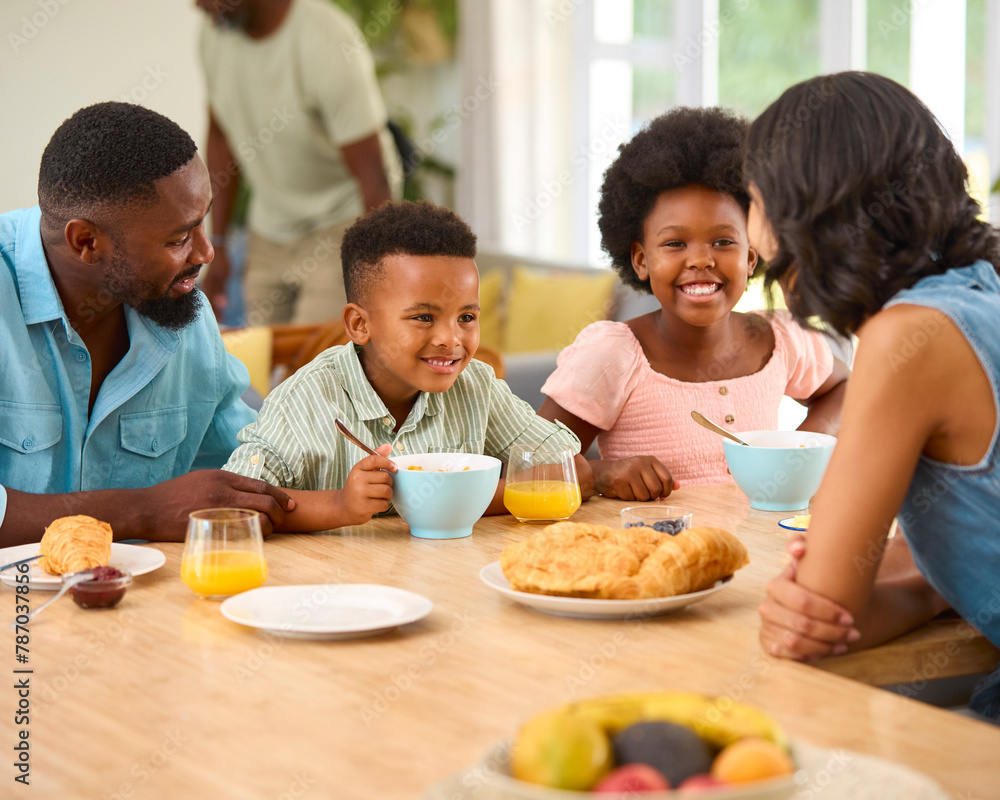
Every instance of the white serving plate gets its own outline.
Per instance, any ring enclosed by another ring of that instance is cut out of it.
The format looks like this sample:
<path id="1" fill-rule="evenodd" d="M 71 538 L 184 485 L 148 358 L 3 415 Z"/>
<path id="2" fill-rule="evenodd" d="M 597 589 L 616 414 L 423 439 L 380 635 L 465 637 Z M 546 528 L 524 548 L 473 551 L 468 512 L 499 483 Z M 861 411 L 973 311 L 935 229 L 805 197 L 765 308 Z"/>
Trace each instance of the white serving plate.
<path id="1" fill-rule="evenodd" d="M 725 588 L 732 581 L 732 576 L 716 583 L 713 587 L 697 592 L 669 597 L 634 600 L 612 600 L 565 597 L 524 592 L 512 589 L 503 574 L 499 560 L 483 567 L 479 574 L 482 581 L 488 586 L 514 601 L 546 613 L 572 617 L 595 619 L 621 619 L 664 614 L 687 606 L 700 601 Z"/>

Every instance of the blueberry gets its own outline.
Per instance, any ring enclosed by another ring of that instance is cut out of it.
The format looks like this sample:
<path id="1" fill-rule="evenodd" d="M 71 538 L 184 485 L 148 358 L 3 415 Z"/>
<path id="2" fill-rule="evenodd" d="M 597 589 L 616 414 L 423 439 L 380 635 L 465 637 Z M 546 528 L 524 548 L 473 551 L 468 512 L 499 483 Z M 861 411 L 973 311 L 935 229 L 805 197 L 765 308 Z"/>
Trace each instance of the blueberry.
<path id="1" fill-rule="evenodd" d="M 664 520 L 656 522 L 653 527 L 656 531 L 674 536 L 682 530 L 686 529 L 686 521 L 679 519 L 675 520 Z"/>
<path id="2" fill-rule="evenodd" d="M 646 527 L 644 523 L 640 522 L 629 522 L 623 527 L 627 528 L 636 527 Z"/>

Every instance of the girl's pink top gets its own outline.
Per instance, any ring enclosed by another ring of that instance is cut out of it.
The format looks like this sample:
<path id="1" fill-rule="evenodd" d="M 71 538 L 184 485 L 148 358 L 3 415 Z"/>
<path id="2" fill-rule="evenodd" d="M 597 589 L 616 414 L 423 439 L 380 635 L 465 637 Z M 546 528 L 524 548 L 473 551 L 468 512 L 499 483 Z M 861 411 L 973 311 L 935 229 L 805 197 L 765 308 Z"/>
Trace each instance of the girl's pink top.
<path id="1" fill-rule="evenodd" d="M 690 417 L 695 409 L 731 432 L 778 429 L 778 406 L 784 394 L 799 400 L 809 398 L 831 374 L 834 358 L 824 335 L 798 326 L 787 311 L 766 313 L 774 330 L 775 346 L 768 363 L 757 373 L 737 378 L 699 382 L 680 381 L 654 371 L 627 323 L 602 321 L 588 325 L 558 357 L 557 368 L 543 386 L 541 391 L 575 416 L 601 429 L 596 440 L 602 459 L 613 460 L 640 455 L 653 455 L 666 465 L 681 486 L 732 482 L 725 461 L 721 437 L 703 428 Z M 706 377 L 712 377 L 713 364 L 704 366 Z"/>

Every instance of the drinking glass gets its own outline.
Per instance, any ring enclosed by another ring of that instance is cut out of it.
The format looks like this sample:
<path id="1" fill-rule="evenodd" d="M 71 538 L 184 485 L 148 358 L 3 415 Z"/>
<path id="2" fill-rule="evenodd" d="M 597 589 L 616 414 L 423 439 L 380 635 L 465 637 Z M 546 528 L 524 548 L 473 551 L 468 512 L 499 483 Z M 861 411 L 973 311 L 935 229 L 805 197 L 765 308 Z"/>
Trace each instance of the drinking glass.
<path id="1" fill-rule="evenodd" d="M 504 494 L 504 506 L 522 523 L 549 523 L 569 518 L 581 504 L 581 495 L 574 460 L 573 450 L 567 445 L 524 442 L 515 444 L 510 451 Z"/>
<path id="2" fill-rule="evenodd" d="M 250 510 L 234 508 L 217 508 L 190 512 L 181 569 L 181 579 L 201 597 L 208 599 L 220 599 L 261 586 L 267 579 L 268 571 L 263 552 L 263 540 L 258 513 Z"/>

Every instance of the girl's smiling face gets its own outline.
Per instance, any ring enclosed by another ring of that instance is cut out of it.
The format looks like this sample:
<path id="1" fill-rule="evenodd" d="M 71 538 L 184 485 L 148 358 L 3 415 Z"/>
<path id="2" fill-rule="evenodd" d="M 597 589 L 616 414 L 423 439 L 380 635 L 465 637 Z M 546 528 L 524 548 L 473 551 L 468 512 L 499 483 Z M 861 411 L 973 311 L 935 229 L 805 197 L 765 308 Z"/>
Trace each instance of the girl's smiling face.
<path id="1" fill-rule="evenodd" d="M 664 310 L 695 326 L 706 326 L 726 318 L 743 294 L 757 262 L 757 253 L 749 244 L 746 219 L 734 196 L 697 185 L 690 185 L 661 193 L 644 221 L 642 241 L 632 243 L 632 266 L 640 280 L 649 279 L 652 291 Z"/>

